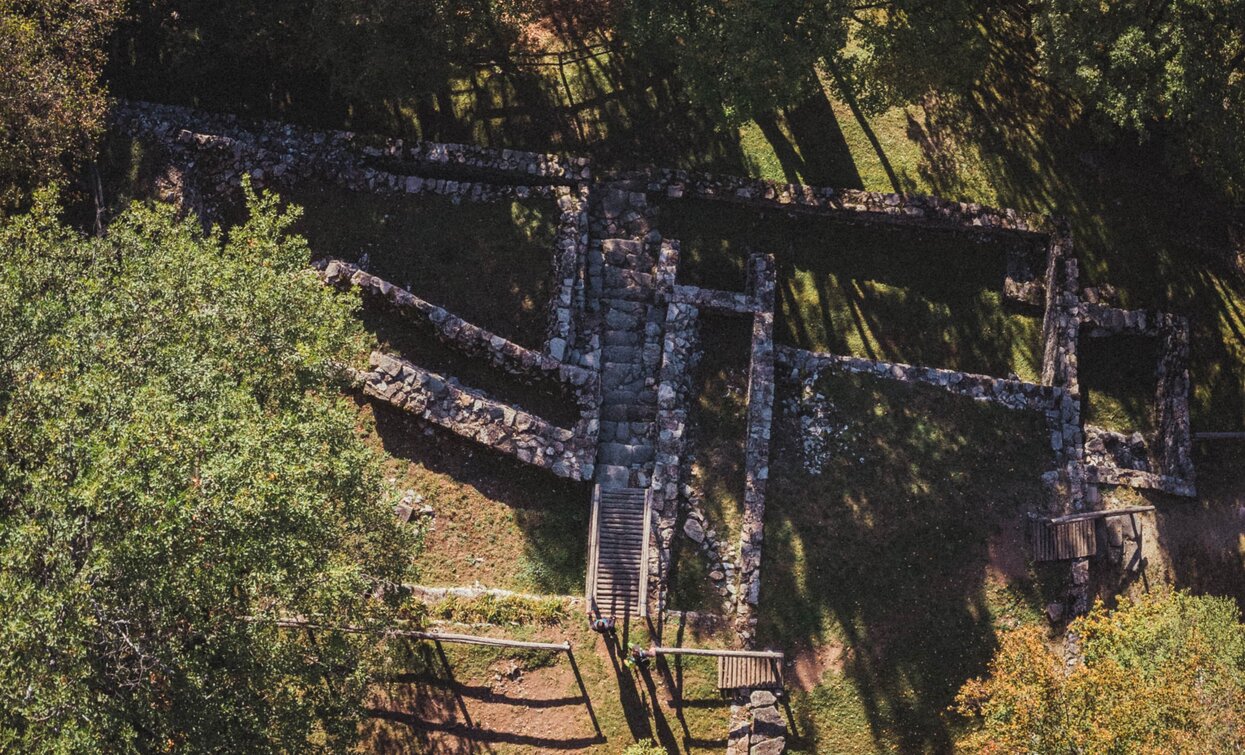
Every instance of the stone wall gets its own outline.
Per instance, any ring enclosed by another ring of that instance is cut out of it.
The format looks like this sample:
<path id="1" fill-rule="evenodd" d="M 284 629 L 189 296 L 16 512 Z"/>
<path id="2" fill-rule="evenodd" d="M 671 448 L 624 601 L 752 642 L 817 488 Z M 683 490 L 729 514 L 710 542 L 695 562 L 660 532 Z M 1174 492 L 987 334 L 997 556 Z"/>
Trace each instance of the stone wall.
<path id="1" fill-rule="evenodd" d="M 494 400 L 478 391 L 453 384 L 449 379 L 392 356 L 374 352 L 370 361 L 371 371 L 356 374 L 367 396 L 378 399 L 504 454 L 570 479 L 583 480 L 591 478 L 596 450 L 596 438 L 585 438 L 517 408 Z"/>
<path id="2" fill-rule="evenodd" d="M 826 370 L 873 375 L 879 378 L 908 383 L 930 385 L 954 394 L 1001 405 L 1014 410 L 1046 411 L 1051 408 L 1062 394 L 1061 390 L 1029 382 L 956 371 L 871 360 L 855 357 L 812 352 L 787 346 L 778 346 L 776 354 L 778 363 L 788 371 L 787 378 L 795 383 Z"/>
<path id="3" fill-rule="evenodd" d="M 1156 367 L 1155 413 L 1158 420 L 1158 430 L 1153 449 L 1157 469 L 1134 469 L 1105 463 L 1097 465 L 1095 478 L 1098 482 L 1153 489 L 1184 496 L 1196 496 L 1188 401 L 1191 385 L 1188 371 L 1189 349 L 1189 327 L 1187 319 L 1173 314 L 1146 310 L 1128 310 L 1086 301 L 1079 306 L 1082 334 L 1091 337 L 1109 337 L 1122 334 L 1145 336 L 1161 339 L 1160 359 Z"/>
<path id="4" fill-rule="evenodd" d="M 356 264 L 325 258 L 312 263 L 326 283 L 340 287 L 347 286 L 359 287 L 365 294 L 385 301 L 398 312 L 416 321 L 426 324 L 439 339 L 465 354 L 481 358 L 503 371 L 529 383 L 542 379 L 551 379 L 562 384 L 581 409 L 595 410 L 597 373 L 575 365 L 565 364 L 549 355 L 533 351 L 464 320 L 402 288 L 360 269 Z"/>
<path id="5" fill-rule="evenodd" d="M 577 338 L 576 326 L 582 322 L 585 310 L 586 299 L 584 270 L 589 239 L 588 220 L 588 186 L 581 186 L 558 196 L 557 201 L 560 217 L 556 236 L 551 277 L 554 293 L 549 302 L 549 323 L 544 352 L 556 360 L 581 360 L 569 353 Z M 589 360 L 580 364 L 591 367 L 593 363 Z"/>
<path id="6" fill-rule="evenodd" d="M 305 168 L 308 163 L 335 164 L 353 176 L 343 176 L 343 181 L 369 180 L 362 171 L 390 174 L 389 170 L 377 171 L 375 165 L 418 173 L 420 168 L 465 173 L 510 182 L 571 185 L 591 180 L 590 160 L 586 158 L 448 143 L 438 143 L 378 137 L 337 130 L 319 131 L 279 122 L 247 119 L 176 106 L 137 101 L 120 101 L 113 110 L 113 123 L 125 134 L 154 137 L 163 143 L 195 141 L 200 148 L 212 144 L 232 150 L 261 152 L 289 157 L 271 164 L 273 168 L 284 165 L 275 175 L 279 177 L 292 168 Z M 274 176 L 261 165 L 252 165 L 247 167 L 264 171 L 264 178 Z"/>
<path id="7" fill-rule="evenodd" d="M 691 396 L 691 379 L 699 351 L 699 312 L 694 306 L 670 302 L 667 306 L 662 359 L 657 395 L 655 463 L 651 480 L 659 555 L 659 606 L 666 606 L 665 581 L 660 576 L 669 574 L 672 547 L 679 516 L 684 451 L 687 438 L 687 426 Z"/>
<path id="8" fill-rule="evenodd" d="M 410 195 L 441 195 L 456 201 L 492 201 L 538 198 L 556 201 L 560 216 L 552 259 L 552 289 L 545 352 L 557 360 L 565 359 L 584 305 L 583 260 L 588 242 L 588 184 L 591 174 L 588 160 L 512 150 L 497 150 L 465 145 L 421 142 L 406 144 L 402 140 L 360 136 L 345 131 L 318 131 L 266 121 L 250 121 L 178 107 L 124 101 L 114 110 L 114 125 L 123 133 L 161 145 L 193 180 L 182 180 L 183 191 L 202 198 L 196 203 L 210 219 L 218 216 L 222 207 L 237 200 L 242 177 L 248 175 L 256 187 L 288 188 L 306 180 L 319 180 L 351 190 Z M 433 168 L 442 175 L 427 175 L 427 168 Z"/>
<path id="9" fill-rule="evenodd" d="M 742 642 L 748 647 L 755 641 L 756 611 L 760 599 L 761 561 L 764 532 L 765 495 L 769 473 L 769 456 L 775 387 L 774 382 L 775 349 L 773 337 L 776 273 L 773 255 L 753 255 L 750 262 L 752 298 L 758 305 L 753 317 L 751 354 L 747 401 L 747 433 L 744 458 L 745 466 L 744 510 L 741 525 L 739 559 L 739 587 L 736 628 Z"/>
<path id="10" fill-rule="evenodd" d="M 1045 235 L 1053 230 L 1054 222 L 1046 216 L 1009 209 L 997 209 L 973 203 L 959 203 L 935 197 L 806 186 L 733 176 L 724 176 L 679 170 L 651 168 L 646 170 L 615 172 L 607 175 L 607 180 L 627 182 L 645 191 L 676 199 L 686 197 L 716 200 L 757 207 L 836 214 L 846 219 L 858 219 L 864 222 L 918 224 L 971 231 L 1010 232 Z"/>
<path id="11" fill-rule="evenodd" d="M 786 751 L 786 722 L 784 714 L 779 708 L 779 698 L 774 692 L 767 690 L 742 690 L 736 692 L 732 701 L 730 724 L 727 748 L 728 755 L 779 755 Z"/>

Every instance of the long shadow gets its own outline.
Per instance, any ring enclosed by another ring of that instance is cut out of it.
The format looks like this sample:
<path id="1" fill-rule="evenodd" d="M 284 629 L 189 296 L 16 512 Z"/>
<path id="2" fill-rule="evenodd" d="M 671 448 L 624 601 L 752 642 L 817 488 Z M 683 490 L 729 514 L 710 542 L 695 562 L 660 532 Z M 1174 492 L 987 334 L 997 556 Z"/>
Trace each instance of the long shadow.
<path id="1" fill-rule="evenodd" d="M 798 347 L 1004 376 L 1012 372 L 1031 372 L 1040 352 L 1039 312 L 1005 302 L 1001 290 L 1010 266 L 1019 272 L 1033 266 L 1032 240 L 1008 237 L 983 237 L 974 233 L 863 226 L 831 218 L 740 210 L 728 204 L 682 199 L 661 204 L 657 226 L 664 235 L 680 239 L 684 254 L 679 276 L 692 283 L 736 290 L 745 248 L 772 250 L 779 260 L 780 292 L 776 331 L 781 341 Z"/>
<path id="2" fill-rule="evenodd" d="M 1052 464 L 1041 415 L 1013 412 L 927 390 L 861 377 L 825 377 L 816 388 L 830 399 L 827 425 L 835 430 L 819 475 L 805 470 L 804 438 L 784 412 L 778 416 L 768 501 L 761 609 L 763 641 L 806 651 L 831 642 L 844 645 L 840 670 L 829 669 L 820 682 L 831 690 L 841 676 L 847 691 L 810 693 L 816 704 L 798 698 L 792 712 L 805 739 L 824 743 L 858 714 L 869 739 L 879 748 L 910 752 L 952 752 L 954 731 L 946 713 L 962 683 L 983 672 L 995 646 L 995 622 L 1012 609 L 992 595 L 998 584 L 987 579 L 987 568 L 1002 569 L 993 550 L 1021 547 L 1019 542 L 994 542 L 1013 530 L 1025 510 L 1034 505 L 1032 495 L 1040 474 Z M 1023 571 L 1007 575 L 1030 616 L 1037 613 L 1041 590 Z M 776 404 L 781 407 L 787 388 L 782 386 Z"/>
<path id="3" fill-rule="evenodd" d="M 409 684 L 413 683 L 439 685 L 448 688 L 452 687 L 453 691 L 464 697 L 488 701 L 493 703 L 521 705 L 532 708 L 551 708 L 583 705 L 584 699 L 582 695 L 567 697 L 534 699 L 523 697 L 515 697 L 493 692 L 490 687 L 481 685 L 472 685 L 447 679 L 427 673 L 406 673 L 386 676 L 386 681 Z"/>
<path id="4" fill-rule="evenodd" d="M 863 182 L 831 104 L 823 89 L 819 88 L 802 103 L 783 111 L 784 118 L 802 160 L 799 175 L 802 183 L 817 185 L 827 185 L 839 188 L 863 188 Z"/>
<path id="5" fill-rule="evenodd" d="M 632 673 L 623 665 L 620 655 L 623 650 L 617 642 L 607 641 L 606 646 L 612 668 L 616 679 L 623 711 L 630 733 L 634 740 L 638 741 L 653 736 L 648 709 L 638 691 Z"/>
<path id="6" fill-rule="evenodd" d="M 827 67 L 835 81 L 838 91 L 854 116 L 877 156 L 890 182 L 894 192 L 901 193 L 902 189 L 897 176 L 881 144 L 869 123 L 857 100 L 855 93 L 850 85 L 828 58 L 825 60 Z"/>
<path id="7" fill-rule="evenodd" d="M 368 709 L 368 715 L 402 724 L 415 731 L 448 733 L 466 740 L 477 742 L 517 745 L 552 750 L 580 750 L 602 742 L 599 736 L 563 738 L 558 739 L 476 728 L 466 724 L 431 722 L 420 718 L 416 715 L 397 711 Z"/>

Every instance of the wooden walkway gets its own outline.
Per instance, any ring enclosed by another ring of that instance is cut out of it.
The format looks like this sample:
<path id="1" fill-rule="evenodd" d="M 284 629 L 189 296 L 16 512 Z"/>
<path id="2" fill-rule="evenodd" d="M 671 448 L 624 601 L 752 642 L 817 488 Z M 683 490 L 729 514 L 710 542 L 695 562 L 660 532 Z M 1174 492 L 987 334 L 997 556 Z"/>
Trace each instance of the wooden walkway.
<path id="1" fill-rule="evenodd" d="M 651 521 L 651 501 L 647 490 L 639 488 L 602 488 L 598 485 L 594 490 L 590 530 L 587 584 L 587 600 L 590 608 L 601 615 L 619 618 L 635 613 L 642 617 L 647 616 L 648 549 Z"/>
<path id="2" fill-rule="evenodd" d="M 783 685 L 782 673 L 783 653 L 766 650 L 737 650 L 670 647 L 655 647 L 650 651 L 656 655 L 692 655 L 714 657 L 717 661 L 718 686 L 720 690 L 751 689 L 781 689 Z"/>

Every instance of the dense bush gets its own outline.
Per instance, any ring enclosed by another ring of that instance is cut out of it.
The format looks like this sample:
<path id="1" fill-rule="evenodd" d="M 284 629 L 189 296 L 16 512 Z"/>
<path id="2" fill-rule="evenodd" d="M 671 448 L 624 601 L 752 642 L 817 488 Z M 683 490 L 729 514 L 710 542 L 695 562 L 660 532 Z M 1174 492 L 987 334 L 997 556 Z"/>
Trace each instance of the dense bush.
<path id="1" fill-rule="evenodd" d="M 1175 594 L 1163 597 L 1150 596 L 1109 611 L 1100 604 L 1068 629 L 1081 639 L 1084 662 L 1070 669 L 1048 646 L 1042 631 L 1034 626 L 1005 634 L 990 666 L 990 676 L 967 683 L 958 696 L 958 709 L 979 724 L 961 743 L 966 751 L 986 753 L 1105 753 L 1234 752 L 1245 746 L 1245 633 L 1236 604 L 1231 599 Z"/>
<path id="2" fill-rule="evenodd" d="M 293 751 L 345 745 L 354 737 L 376 644 L 370 636 L 279 630 L 269 619 L 295 614 L 333 623 L 369 625 L 385 621 L 391 608 L 369 594 L 403 579 L 416 544 L 385 503 L 376 456 L 358 439 L 354 413 L 333 379 L 329 363 L 358 353 L 356 300 L 323 288 L 305 267 L 306 242 L 283 234 L 294 214 L 278 212 L 273 198 L 251 199 L 250 221 L 225 235 L 176 218 L 167 208 L 135 206 L 121 215 L 102 238 L 85 238 L 61 224 L 46 193 L 31 213 L 0 224 L 0 596 L 0 749 L 100 752 L 165 750 Z"/>
<path id="3" fill-rule="evenodd" d="M 0 96 L 0 207 L 22 203 L 31 187 L 63 177 L 65 167 L 71 168 L 90 156 L 104 124 L 106 101 L 99 77 L 104 61 L 105 38 L 122 11 L 125 0 L 17 0 L 0 3 Z"/>

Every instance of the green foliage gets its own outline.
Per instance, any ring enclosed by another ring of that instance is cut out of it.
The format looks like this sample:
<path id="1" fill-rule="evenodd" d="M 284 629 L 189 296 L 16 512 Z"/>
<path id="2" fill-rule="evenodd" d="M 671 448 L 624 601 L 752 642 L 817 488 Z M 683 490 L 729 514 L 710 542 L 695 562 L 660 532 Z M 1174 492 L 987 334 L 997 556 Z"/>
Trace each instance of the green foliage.
<path id="1" fill-rule="evenodd" d="M 65 165 L 72 166 L 89 155 L 102 129 L 106 104 L 104 91 L 98 80 L 103 61 L 102 45 L 112 25 L 122 12 L 125 0 L 0 0 L 0 86 L 0 206 L 16 204 L 31 187 L 62 178 Z"/>
<path id="2" fill-rule="evenodd" d="M 666 750 L 651 739 L 644 739 L 629 745 L 622 750 L 623 755 L 665 755 Z"/>
<path id="3" fill-rule="evenodd" d="M 793 3 L 780 0 L 693 0 L 673 4 L 658 0 L 637 0 L 630 10 L 631 33 L 643 44 L 672 61 L 691 101 L 714 114 L 721 114 L 727 122 L 737 124 L 774 109 L 797 103 L 817 85 L 816 67 L 823 55 L 839 50 L 847 40 L 848 3 L 837 0 L 802 0 Z"/>
<path id="4" fill-rule="evenodd" d="M 295 102 L 316 102 L 321 111 L 383 110 L 404 99 L 442 94 L 453 78 L 470 69 L 473 63 L 506 55 L 518 39 L 520 23 L 527 13 L 525 0 L 437 0 L 429 2 L 390 0 L 243 0 L 223 5 L 213 0 L 149 0 L 140 4 L 116 37 L 114 74 L 121 90 L 132 96 L 185 101 L 189 91 L 199 100 L 232 110 L 280 111 Z"/>
<path id="5" fill-rule="evenodd" d="M 1112 124 L 1148 137 L 1157 131 L 1168 135 L 1212 176 L 1224 178 L 1238 195 L 1245 190 L 1245 67 L 1245 3 L 1241 0 L 1176 0 L 1161 3 L 1140 0 L 1106 3 L 1087 3 L 1076 0 L 1047 0 L 1038 4 L 1033 23 L 1041 44 L 1041 63 L 1047 74 Z"/>
<path id="6" fill-rule="evenodd" d="M 961 93 L 979 80 L 989 64 L 990 44 L 984 26 L 989 16 L 1003 12 L 995 4 L 958 0 L 930 3 L 925 0 L 895 0 L 854 13 L 853 46 L 842 51 L 836 62 L 837 83 L 845 96 L 858 96 L 863 109 L 877 115 L 890 106 L 915 102 L 932 90 L 948 93 Z"/>
<path id="7" fill-rule="evenodd" d="M 384 499 L 376 456 L 356 437 L 353 412 L 336 385 L 330 363 L 353 357 L 362 338 L 353 313 L 358 300 L 323 288 L 305 267 L 306 243 L 284 233 L 297 214 L 278 212 L 275 197 L 250 197 L 251 219 L 225 236 L 175 218 L 169 208 L 133 206 L 118 218 L 104 238 L 83 238 L 57 220 L 53 195 L 42 194 L 33 212 L 0 225 L 0 587 L 5 602 L 0 637 L 0 749 L 63 751 L 133 751 L 172 748 L 261 751 L 339 748 L 352 740 L 375 649 L 369 636 L 279 630 L 268 619 L 292 614 L 333 623 L 372 626 L 386 620 L 392 608 L 369 595 L 375 588 L 403 581 L 415 544 L 408 528 L 398 528 Z"/>
<path id="8" fill-rule="evenodd" d="M 1030 627 L 1005 634 L 990 667 L 990 677 L 968 682 L 957 698 L 958 709 L 980 725 L 961 742 L 967 751 L 990 753 L 1016 752 L 1051 753 L 1080 752 L 1109 753 L 1222 752 L 1240 750 L 1245 719 L 1245 626 L 1240 625 L 1238 608 L 1230 599 L 1176 593 L 1168 596 L 1148 596 L 1136 603 L 1125 601 L 1113 612 L 1100 605 L 1070 626 L 1069 632 L 1080 636 L 1085 661 L 1069 672 L 1047 646 L 1039 629 Z"/>
<path id="9" fill-rule="evenodd" d="M 491 593 L 486 593 L 475 598 L 464 598 L 452 595 L 434 605 L 430 612 L 432 616 L 444 620 L 465 623 L 516 624 L 522 625 L 531 624 L 554 625 L 566 618 L 566 607 L 562 599 L 555 597 L 531 598 L 519 595 L 497 596 Z"/>

